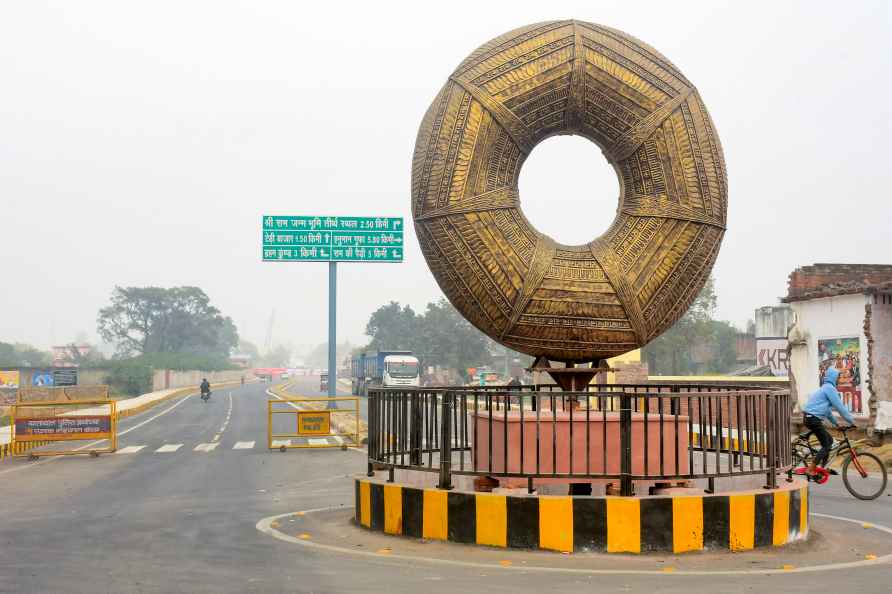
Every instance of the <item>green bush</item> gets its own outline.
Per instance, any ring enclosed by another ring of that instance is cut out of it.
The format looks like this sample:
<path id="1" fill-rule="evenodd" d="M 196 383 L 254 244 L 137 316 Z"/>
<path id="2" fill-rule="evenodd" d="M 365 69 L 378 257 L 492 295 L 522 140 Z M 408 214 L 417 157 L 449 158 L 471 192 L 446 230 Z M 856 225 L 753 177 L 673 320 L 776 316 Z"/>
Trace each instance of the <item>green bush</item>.
<path id="1" fill-rule="evenodd" d="M 152 388 L 153 369 L 151 366 L 130 360 L 110 362 L 106 367 L 109 369 L 108 382 L 111 392 L 115 394 L 134 396 L 149 392 Z"/>

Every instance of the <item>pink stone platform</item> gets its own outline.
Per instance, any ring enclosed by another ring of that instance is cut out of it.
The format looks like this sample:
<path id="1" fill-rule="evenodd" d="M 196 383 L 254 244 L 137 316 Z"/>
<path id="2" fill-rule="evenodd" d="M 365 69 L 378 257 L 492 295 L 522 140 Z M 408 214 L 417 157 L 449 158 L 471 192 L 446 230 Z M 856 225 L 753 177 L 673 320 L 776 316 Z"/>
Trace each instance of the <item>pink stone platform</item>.
<path id="1" fill-rule="evenodd" d="M 571 417 L 570 411 L 553 411 L 544 408 L 539 414 L 539 449 L 538 472 L 542 474 L 557 473 L 573 473 L 620 474 L 620 412 L 606 413 L 591 411 L 587 424 L 585 409 L 574 410 Z M 471 412 L 468 430 L 472 446 L 472 458 L 478 471 L 491 472 L 534 473 L 537 468 L 537 420 L 535 411 L 524 411 L 522 421 L 520 411 L 492 411 L 491 467 L 490 460 L 489 411 Z M 658 414 L 649 414 L 646 424 L 642 413 L 632 413 L 632 473 L 636 475 L 683 475 L 689 472 L 688 449 L 688 416 L 678 416 L 677 433 L 674 416 L 664 414 L 662 442 L 663 468 L 660 467 L 660 418 Z M 526 478 L 498 478 L 502 487 L 520 487 L 526 485 Z M 567 483 L 566 479 L 545 479 L 534 479 L 534 484 Z M 577 482 L 604 483 L 604 480 L 573 480 Z M 508 447 L 507 465 L 505 455 L 505 436 L 506 430 Z M 523 453 L 521 466 L 521 427 L 523 427 Z M 588 424 L 588 447 L 586 447 L 586 428 Z M 645 465 L 645 438 L 648 451 Z M 676 445 L 678 453 L 677 468 L 675 452 Z M 570 451 L 572 425 L 572 458 Z M 587 468 L 586 451 L 590 454 Z"/>

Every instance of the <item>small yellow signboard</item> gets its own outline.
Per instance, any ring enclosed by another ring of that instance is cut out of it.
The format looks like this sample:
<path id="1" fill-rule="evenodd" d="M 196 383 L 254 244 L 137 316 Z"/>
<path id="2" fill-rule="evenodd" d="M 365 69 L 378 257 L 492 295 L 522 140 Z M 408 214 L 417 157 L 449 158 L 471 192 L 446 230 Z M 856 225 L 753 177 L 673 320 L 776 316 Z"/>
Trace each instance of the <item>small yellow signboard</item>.
<path id="1" fill-rule="evenodd" d="M 297 434 L 301 436 L 308 435 L 329 435 L 331 432 L 330 417 L 331 419 L 330 411 L 299 411 L 297 414 Z"/>

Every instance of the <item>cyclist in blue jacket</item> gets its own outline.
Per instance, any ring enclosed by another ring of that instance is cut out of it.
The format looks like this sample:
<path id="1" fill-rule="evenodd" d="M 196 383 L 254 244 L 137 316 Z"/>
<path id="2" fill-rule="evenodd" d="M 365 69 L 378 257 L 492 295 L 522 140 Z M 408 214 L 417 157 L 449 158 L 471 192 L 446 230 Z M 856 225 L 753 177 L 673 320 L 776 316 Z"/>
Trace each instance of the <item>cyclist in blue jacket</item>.
<path id="1" fill-rule="evenodd" d="M 831 366 L 825 371 L 821 387 L 811 395 L 803 408 L 804 424 L 820 441 L 822 448 L 808 466 L 808 473 L 814 476 L 817 466 L 823 466 L 827 460 L 834 440 L 822 423 L 825 418 L 835 426 L 839 426 L 831 412 L 835 409 L 849 425 L 853 426 L 855 423 L 854 419 L 843 402 L 836 387 L 840 371 Z"/>

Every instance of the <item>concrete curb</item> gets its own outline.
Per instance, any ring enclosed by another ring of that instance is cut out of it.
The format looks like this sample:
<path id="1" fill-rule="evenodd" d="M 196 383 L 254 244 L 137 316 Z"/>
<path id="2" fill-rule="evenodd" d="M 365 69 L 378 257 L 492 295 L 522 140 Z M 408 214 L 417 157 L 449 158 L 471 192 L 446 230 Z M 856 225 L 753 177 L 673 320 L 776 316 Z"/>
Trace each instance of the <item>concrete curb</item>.
<path id="1" fill-rule="evenodd" d="M 671 552 L 676 553 L 705 550 L 741 551 L 761 547 L 780 546 L 806 539 L 808 534 L 808 486 L 798 482 L 769 492 L 763 490 L 700 496 L 662 496 L 643 498 L 603 497 L 518 496 L 423 489 L 385 482 L 381 479 L 355 478 L 356 523 L 364 527 L 394 535 L 509 548 L 545 549 L 568 553 L 586 551 L 617 553 Z"/>

